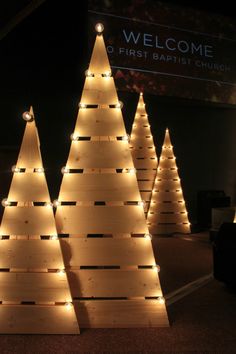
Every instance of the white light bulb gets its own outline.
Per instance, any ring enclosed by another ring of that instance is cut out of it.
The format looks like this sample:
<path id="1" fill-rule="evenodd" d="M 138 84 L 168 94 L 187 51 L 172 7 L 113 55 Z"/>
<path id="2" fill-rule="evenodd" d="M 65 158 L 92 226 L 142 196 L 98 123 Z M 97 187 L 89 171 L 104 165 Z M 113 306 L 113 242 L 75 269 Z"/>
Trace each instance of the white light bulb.
<path id="1" fill-rule="evenodd" d="M 58 235 L 50 235 L 50 240 L 58 240 Z"/>
<path id="2" fill-rule="evenodd" d="M 156 272 L 160 272 L 160 266 L 158 265 L 154 265 L 153 264 L 152 269 L 158 271 Z"/>
<path id="3" fill-rule="evenodd" d="M 71 310 L 73 307 L 73 306 L 72 302 L 67 302 L 66 301 L 65 306 L 67 310 Z"/>
<path id="4" fill-rule="evenodd" d="M 53 205 L 55 208 L 61 205 L 61 202 L 57 200 L 54 200 L 53 203 Z"/>
<path id="5" fill-rule="evenodd" d="M 72 141 L 76 141 L 80 138 L 79 137 L 76 133 L 72 133 L 70 137 Z"/>
<path id="6" fill-rule="evenodd" d="M 143 200 L 142 201 L 138 201 L 138 205 L 142 207 L 145 207 L 146 202 Z"/>
<path id="7" fill-rule="evenodd" d="M 132 174 L 136 174 L 136 169 L 134 168 L 129 168 L 128 171 L 128 173 Z"/>
<path id="8" fill-rule="evenodd" d="M 79 103 L 79 108 L 83 108 L 82 109 L 87 107 L 88 106 L 84 103 Z"/>
<path id="9" fill-rule="evenodd" d="M 129 136 L 127 135 L 123 136 L 122 136 L 121 140 L 122 138 L 122 141 L 129 141 Z"/>
<path id="10" fill-rule="evenodd" d="M 160 304 L 165 304 L 165 300 L 163 296 L 159 296 L 158 299 L 157 299 Z"/>
<path id="11" fill-rule="evenodd" d="M 57 272 L 57 274 L 61 276 L 65 274 L 65 269 L 58 269 Z"/>
<path id="12" fill-rule="evenodd" d="M 98 23 L 95 25 L 95 29 L 98 34 L 101 34 L 104 30 L 104 25 L 102 23 Z"/>
<path id="13" fill-rule="evenodd" d="M 66 174 L 70 173 L 70 169 L 66 167 L 62 167 L 61 172 L 63 173 L 61 174 Z"/>
<path id="14" fill-rule="evenodd" d="M 8 198 L 4 198 L 1 203 L 2 203 L 2 206 L 5 207 L 12 205 L 11 204 L 11 202 L 6 199 Z"/>
<path id="15" fill-rule="evenodd" d="M 12 172 L 15 173 L 19 173 L 20 172 L 20 168 L 19 168 L 14 165 L 13 167 L 12 165 Z"/>
<path id="16" fill-rule="evenodd" d="M 85 72 L 85 76 L 88 77 L 92 77 L 95 75 L 92 73 L 88 71 L 90 70 L 86 70 Z"/>
<path id="17" fill-rule="evenodd" d="M 44 172 L 44 168 L 42 167 L 38 168 L 35 168 L 35 172 L 39 173 L 43 173 Z"/>
<path id="18" fill-rule="evenodd" d="M 45 202 L 44 205 L 45 207 L 50 208 L 54 205 L 50 202 Z"/>
<path id="19" fill-rule="evenodd" d="M 31 113 L 27 111 L 23 113 L 22 116 L 23 119 L 28 122 L 33 120 L 33 115 L 29 114 Z"/>
<path id="20" fill-rule="evenodd" d="M 144 237 L 145 238 L 149 240 L 152 240 L 152 236 L 149 232 L 148 234 L 145 234 Z"/>
<path id="21" fill-rule="evenodd" d="M 117 108 L 122 109 L 123 107 L 123 102 L 119 101 L 115 106 L 115 108 Z"/>
<path id="22" fill-rule="evenodd" d="M 108 71 L 106 72 L 101 76 L 108 78 L 109 77 L 111 77 L 112 73 L 110 71 Z"/>

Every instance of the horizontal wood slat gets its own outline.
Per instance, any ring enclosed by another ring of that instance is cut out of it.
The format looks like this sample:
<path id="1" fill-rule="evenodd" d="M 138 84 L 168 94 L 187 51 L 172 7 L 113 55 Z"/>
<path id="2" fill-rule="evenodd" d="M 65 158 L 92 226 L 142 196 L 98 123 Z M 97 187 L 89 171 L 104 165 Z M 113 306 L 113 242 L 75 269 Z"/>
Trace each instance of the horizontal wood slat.
<path id="1" fill-rule="evenodd" d="M 80 321 L 80 328 L 127 328 L 132 327 L 136 328 L 141 327 L 168 327 L 169 325 L 168 319 L 165 307 L 154 300 L 120 300 L 100 301 L 94 300 L 96 301 L 80 301 L 76 308 Z"/>
<path id="2" fill-rule="evenodd" d="M 60 201 L 68 201 L 72 200 L 81 201 L 136 201 L 140 200 L 140 196 L 138 192 L 138 189 L 136 177 L 134 174 L 126 173 L 121 173 L 117 174 L 116 173 L 112 174 L 66 174 L 63 179 L 59 196 Z"/>
<path id="3" fill-rule="evenodd" d="M 118 100 L 114 82 L 114 79 L 111 77 L 106 77 L 106 78 L 99 76 L 101 77 L 89 77 L 86 79 L 82 95 L 81 102 L 87 104 L 100 104 L 98 105 L 105 104 L 113 104 L 118 102 Z"/>
<path id="4" fill-rule="evenodd" d="M 69 310 L 63 305 L 59 306 L 46 306 L 28 305 L 10 306 L 0 305 L 0 333 L 34 334 L 79 334 L 79 329 L 76 318 L 75 313 L 73 309 Z"/>
<path id="5" fill-rule="evenodd" d="M 121 266 L 136 265 L 151 265 L 155 264 L 151 241 L 144 238 L 129 238 L 125 239 L 107 238 L 70 238 L 61 240 L 61 245 L 66 268 L 67 267 L 92 266 L 90 265 L 99 266 L 112 266 L 117 265 Z"/>
<path id="6" fill-rule="evenodd" d="M 67 280 L 66 274 L 48 273 L 3 273 L 0 272 L 0 301 L 33 301 L 38 302 L 43 301 L 64 302 L 71 301 L 71 297 Z"/>
<path id="7" fill-rule="evenodd" d="M 24 201 L 46 202 L 50 202 L 49 194 L 44 173 L 35 173 L 14 173 L 8 197 L 9 201 L 19 201 L 26 202 Z"/>
<path id="8" fill-rule="evenodd" d="M 163 234 L 182 233 L 190 233 L 190 230 L 189 225 L 179 225 L 173 224 L 175 225 L 169 225 L 165 224 L 165 225 L 152 224 L 149 226 L 149 230 L 153 235 L 157 234 L 158 235 Z"/>
<path id="9" fill-rule="evenodd" d="M 67 167 L 72 169 L 87 168 L 133 168 L 133 163 L 128 144 L 126 141 L 78 141 L 72 143 L 67 163 Z"/>
<path id="10" fill-rule="evenodd" d="M 56 220 L 59 233 L 73 234 L 84 233 L 88 234 L 107 233 L 146 233 L 148 232 L 142 207 L 137 205 L 133 206 L 128 206 L 90 206 L 58 206 L 56 214 Z"/>
<path id="11" fill-rule="evenodd" d="M 87 270 L 73 271 L 68 274 L 72 293 L 72 297 L 134 297 L 157 296 L 162 296 L 157 271 L 152 269 L 146 269 L 144 270 L 141 269 L 137 270 L 95 270 Z"/>
<path id="12" fill-rule="evenodd" d="M 38 207 L 31 206 L 27 207 L 10 206 L 5 208 L 0 231 L 0 234 L 5 235 L 45 235 L 56 234 L 55 222 L 52 208 L 43 206 Z"/>
<path id="13" fill-rule="evenodd" d="M 60 245 L 58 240 L 0 240 L 0 268 L 37 268 L 56 269 L 60 269 L 64 268 Z"/>
<path id="14" fill-rule="evenodd" d="M 113 109 L 111 114 L 111 109 L 109 108 L 100 109 L 94 108 L 90 108 L 88 109 L 81 109 L 78 114 L 79 123 L 75 129 L 75 133 L 79 136 L 88 136 L 86 137 L 95 136 L 125 136 L 126 132 L 123 120 L 121 111 L 117 109 Z"/>

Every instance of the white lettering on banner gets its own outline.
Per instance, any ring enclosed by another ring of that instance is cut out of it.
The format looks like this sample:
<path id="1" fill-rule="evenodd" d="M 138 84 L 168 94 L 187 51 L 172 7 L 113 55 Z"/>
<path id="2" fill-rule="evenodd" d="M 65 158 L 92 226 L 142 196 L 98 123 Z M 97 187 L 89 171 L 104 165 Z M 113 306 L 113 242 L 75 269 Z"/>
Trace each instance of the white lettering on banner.
<path id="1" fill-rule="evenodd" d="M 167 38 L 162 40 L 156 35 L 145 33 L 131 31 L 127 31 L 123 29 L 124 40 L 128 43 L 138 45 L 142 45 L 145 47 L 151 47 L 161 49 L 166 49 L 170 51 L 178 51 L 182 53 L 195 55 L 193 54 L 211 58 L 213 57 L 213 46 L 205 44 L 197 43 L 191 41 L 181 40 L 178 41 L 174 38 Z"/>

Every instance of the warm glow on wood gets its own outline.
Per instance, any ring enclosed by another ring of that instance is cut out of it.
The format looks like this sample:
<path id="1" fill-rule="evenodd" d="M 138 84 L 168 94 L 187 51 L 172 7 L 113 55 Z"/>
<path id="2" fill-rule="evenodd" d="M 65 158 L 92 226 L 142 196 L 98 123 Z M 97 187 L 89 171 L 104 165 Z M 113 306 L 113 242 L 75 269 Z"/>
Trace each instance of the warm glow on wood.
<path id="1" fill-rule="evenodd" d="M 148 214 L 147 220 L 150 232 L 154 234 L 190 233 L 190 225 L 184 199 L 176 161 L 173 150 L 168 129 L 166 129 L 165 137 L 163 145 L 156 177 L 151 199 L 151 203 Z"/>

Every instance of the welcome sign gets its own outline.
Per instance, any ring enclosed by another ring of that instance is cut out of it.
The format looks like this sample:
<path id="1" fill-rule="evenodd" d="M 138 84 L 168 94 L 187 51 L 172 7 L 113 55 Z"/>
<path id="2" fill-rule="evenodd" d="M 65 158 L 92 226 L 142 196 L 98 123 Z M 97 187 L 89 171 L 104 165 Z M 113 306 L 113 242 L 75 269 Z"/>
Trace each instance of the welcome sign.
<path id="1" fill-rule="evenodd" d="M 140 6 L 138 12 L 135 8 L 126 12 L 124 8 L 120 9 L 101 7 L 92 2 L 89 13 L 91 25 L 97 22 L 103 22 L 106 30 L 104 34 L 108 53 L 112 66 L 118 89 L 134 91 L 144 90 L 153 94 L 190 98 L 221 103 L 236 104 L 236 36 L 232 26 L 224 27 L 225 33 L 222 33 L 221 25 L 217 28 L 214 18 L 215 26 L 209 26 L 209 19 L 195 12 L 195 16 L 189 14 L 189 10 L 184 12 L 180 9 L 163 7 L 161 3 L 155 4 L 153 11 L 149 8 L 149 15 L 141 13 Z M 146 1 L 142 1 L 144 10 Z M 179 14 L 175 13 L 178 9 Z M 174 18 L 178 20 L 173 22 Z"/>

